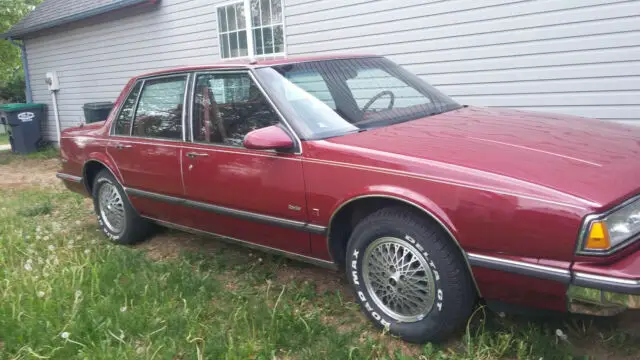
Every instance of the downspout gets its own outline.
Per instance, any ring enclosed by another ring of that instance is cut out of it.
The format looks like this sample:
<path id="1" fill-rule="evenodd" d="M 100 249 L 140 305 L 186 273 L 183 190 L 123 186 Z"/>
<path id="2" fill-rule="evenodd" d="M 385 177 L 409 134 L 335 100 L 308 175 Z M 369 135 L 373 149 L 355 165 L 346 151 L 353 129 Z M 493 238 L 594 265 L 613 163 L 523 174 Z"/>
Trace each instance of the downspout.
<path id="1" fill-rule="evenodd" d="M 25 94 L 27 103 L 32 103 L 32 92 L 30 82 L 30 74 L 28 65 L 26 48 L 23 40 L 21 43 L 17 43 L 16 41 L 11 38 L 7 38 L 12 44 L 20 49 L 21 53 L 21 60 L 24 73 L 25 87 Z"/>

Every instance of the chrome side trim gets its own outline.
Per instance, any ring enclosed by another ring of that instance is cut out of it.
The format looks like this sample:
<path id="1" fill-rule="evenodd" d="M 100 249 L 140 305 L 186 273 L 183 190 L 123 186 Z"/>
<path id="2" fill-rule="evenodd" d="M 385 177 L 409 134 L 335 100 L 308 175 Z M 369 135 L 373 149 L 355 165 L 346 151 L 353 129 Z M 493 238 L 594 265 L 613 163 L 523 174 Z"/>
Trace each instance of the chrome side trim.
<path id="1" fill-rule="evenodd" d="M 616 277 L 612 277 L 589 274 L 581 272 L 575 272 L 574 277 L 573 284 L 579 286 L 588 288 L 604 290 L 612 292 L 635 295 L 640 295 L 640 280 L 625 279 Z"/>
<path id="2" fill-rule="evenodd" d="M 296 230 L 321 235 L 326 234 L 326 227 L 321 226 L 299 221 L 292 220 L 241 210 L 216 205 L 185 199 L 146 191 L 130 188 L 125 188 L 126 193 L 133 196 L 137 196 L 179 205 L 195 208 L 201 210 L 238 218 Z"/>
<path id="3" fill-rule="evenodd" d="M 81 183 L 83 182 L 83 178 L 78 176 L 58 172 L 57 174 L 56 172 L 56 177 L 62 180 L 67 181 L 79 183 Z"/>
<path id="4" fill-rule="evenodd" d="M 558 281 L 565 284 L 569 284 L 571 280 L 571 274 L 569 270 L 534 264 L 478 254 L 468 253 L 467 255 L 472 266 L 475 266 L 527 276 L 548 280 Z"/>
<path id="5" fill-rule="evenodd" d="M 338 270 L 338 266 L 332 262 L 303 255 L 294 253 L 287 251 L 235 238 L 218 234 L 197 229 L 176 224 L 168 222 L 147 217 L 144 217 L 163 226 L 199 235 L 212 236 L 228 242 L 235 243 L 251 248 L 284 256 L 296 260 L 309 263 L 334 270 Z"/>
<path id="6" fill-rule="evenodd" d="M 335 216 L 347 205 L 355 201 L 367 198 L 385 198 L 399 201 L 409 205 L 423 212 L 440 225 L 447 233 L 453 241 L 460 251 L 464 259 L 478 296 L 482 296 L 474 276 L 472 270 L 467 254 L 462 247 L 459 242 L 447 226 L 438 218 L 432 213 L 421 206 L 411 201 L 398 197 L 387 195 L 371 194 L 369 195 L 362 195 L 348 200 L 339 205 L 334 211 L 330 218 L 328 227 L 326 231 L 326 243 L 329 254 L 332 258 L 331 252 L 330 239 L 331 229 Z M 335 262 L 335 259 L 331 259 Z"/>

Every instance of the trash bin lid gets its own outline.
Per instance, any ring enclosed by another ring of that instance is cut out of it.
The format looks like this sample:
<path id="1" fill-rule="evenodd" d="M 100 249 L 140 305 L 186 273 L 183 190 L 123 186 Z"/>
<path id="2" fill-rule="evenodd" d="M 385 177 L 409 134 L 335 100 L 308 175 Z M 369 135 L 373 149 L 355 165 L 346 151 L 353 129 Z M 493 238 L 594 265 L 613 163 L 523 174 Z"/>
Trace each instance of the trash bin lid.
<path id="1" fill-rule="evenodd" d="M 107 109 L 111 109 L 115 103 L 111 102 L 91 102 L 89 103 L 85 103 L 83 106 L 84 109 L 95 110 Z"/>
<path id="2" fill-rule="evenodd" d="M 6 104 L 0 105 L 0 110 L 6 112 L 15 112 L 24 110 L 35 109 L 41 109 L 45 106 L 44 104 L 32 103 L 14 103 L 10 104 Z"/>

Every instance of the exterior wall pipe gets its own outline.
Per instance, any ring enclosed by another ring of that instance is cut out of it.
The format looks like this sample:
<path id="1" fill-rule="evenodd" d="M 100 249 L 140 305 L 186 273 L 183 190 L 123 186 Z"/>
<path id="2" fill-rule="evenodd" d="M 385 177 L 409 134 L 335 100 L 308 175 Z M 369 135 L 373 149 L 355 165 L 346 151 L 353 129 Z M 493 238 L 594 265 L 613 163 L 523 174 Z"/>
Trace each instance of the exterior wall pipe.
<path id="1" fill-rule="evenodd" d="M 24 44 L 24 39 L 21 43 L 17 43 L 13 38 L 7 38 L 12 44 L 20 49 L 21 53 L 21 60 L 24 73 L 25 87 L 25 94 L 27 103 L 32 103 L 32 92 L 30 82 L 30 74 L 28 64 L 26 48 Z"/>

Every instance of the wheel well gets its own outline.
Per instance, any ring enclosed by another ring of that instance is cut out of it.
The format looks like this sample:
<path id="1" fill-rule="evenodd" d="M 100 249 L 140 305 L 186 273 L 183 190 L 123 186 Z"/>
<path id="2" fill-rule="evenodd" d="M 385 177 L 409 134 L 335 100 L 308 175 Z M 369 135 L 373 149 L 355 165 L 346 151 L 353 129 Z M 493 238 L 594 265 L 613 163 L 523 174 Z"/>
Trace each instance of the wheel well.
<path id="1" fill-rule="evenodd" d="M 107 167 L 101 163 L 97 161 L 90 161 L 85 164 L 83 171 L 83 178 L 84 184 L 86 188 L 90 195 L 93 193 L 93 186 L 95 178 L 98 173 L 104 169 L 107 169 Z"/>
<path id="2" fill-rule="evenodd" d="M 425 218 L 435 226 L 441 227 L 450 238 L 450 233 L 442 224 L 421 208 L 416 205 L 398 199 L 382 197 L 365 197 L 351 202 L 340 208 L 331 220 L 328 238 L 329 252 L 334 260 L 340 267 L 344 267 L 347 244 L 352 231 L 358 222 L 370 214 L 384 207 L 401 207 L 421 217 Z M 457 240 L 451 239 L 454 243 Z"/>

